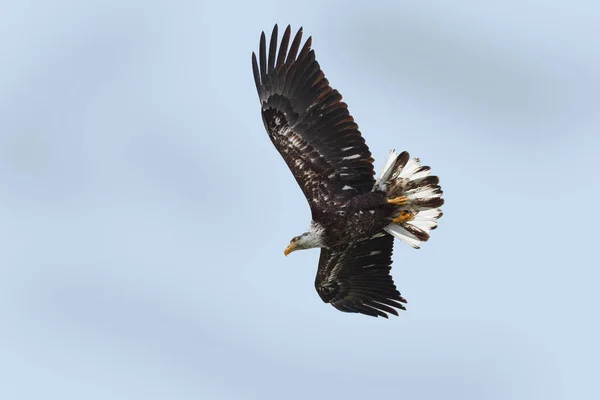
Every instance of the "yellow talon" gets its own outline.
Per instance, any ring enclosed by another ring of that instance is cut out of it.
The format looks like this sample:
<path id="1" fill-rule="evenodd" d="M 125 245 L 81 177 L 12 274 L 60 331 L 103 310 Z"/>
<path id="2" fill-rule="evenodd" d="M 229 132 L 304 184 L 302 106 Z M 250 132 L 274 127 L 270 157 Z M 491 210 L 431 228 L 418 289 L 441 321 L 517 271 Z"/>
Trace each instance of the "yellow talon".
<path id="1" fill-rule="evenodd" d="M 411 220 L 414 219 L 414 214 L 411 212 L 404 210 L 399 214 L 400 215 L 392 220 L 393 223 L 402 224 Z"/>
<path id="2" fill-rule="evenodd" d="M 387 200 L 388 203 L 398 205 L 404 205 L 408 203 L 408 197 L 406 196 L 401 196 L 397 197 L 390 199 Z"/>

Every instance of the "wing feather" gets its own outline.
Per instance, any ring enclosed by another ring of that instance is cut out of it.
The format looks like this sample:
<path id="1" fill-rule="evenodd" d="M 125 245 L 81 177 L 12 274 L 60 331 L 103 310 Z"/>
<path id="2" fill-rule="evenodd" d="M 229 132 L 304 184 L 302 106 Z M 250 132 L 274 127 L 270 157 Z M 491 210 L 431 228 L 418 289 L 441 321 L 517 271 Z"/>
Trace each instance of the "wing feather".
<path id="1" fill-rule="evenodd" d="M 386 234 L 349 245 L 334 249 L 322 248 L 318 270 L 315 282 L 315 287 L 323 302 L 330 303 L 339 310 L 346 312 L 353 312 L 388 318 L 388 314 L 398 315 L 398 309 L 405 310 L 404 304 L 406 301 L 397 289 L 390 274 L 392 259 L 393 237 Z"/>
<path id="2" fill-rule="evenodd" d="M 260 64 L 261 78 L 262 82 L 266 82 L 267 78 L 266 61 L 266 38 L 264 32 L 261 33 L 259 48 Z"/>
<path id="3" fill-rule="evenodd" d="M 301 27 L 295 36 L 293 40 L 291 48 L 286 61 L 286 64 L 290 65 L 295 61 L 299 47 L 301 42 L 303 31 L 302 27 Z M 291 29 L 289 25 L 287 26 Z"/>
<path id="4" fill-rule="evenodd" d="M 278 55 L 276 66 L 277 69 L 280 69 L 284 63 L 289 43 L 289 40 L 291 32 L 291 27 L 292 26 L 288 25 L 282 37 L 279 50 Z M 276 37 L 276 35 L 273 36 Z"/>
<path id="5" fill-rule="evenodd" d="M 262 110 L 263 121 L 270 138 L 288 166 L 309 202 L 314 213 L 346 200 L 350 197 L 370 191 L 374 183 L 374 173 L 371 154 L 352 116 L 338 91 L 332 88 L 316 60 L 310 36 L 301 47 L 303 31 L 301 27 L 288 47 L 291 35 L 291 26 L 286 27 L 278 47 L 277 42 L 278 27 L 274 26 L 268 48 L 264 31 L 260 38 L 258 60 L 256 54 L 252 54 L 253 74 Z M 348 186 L 354 190 L 341 190 Z"/>
<path id="6" fill-rule="evenodd" d="M 275 67 L 275 59 L 277 43 L 278 29 L 277 25 L 275 25 L 272 32 L 269 49 L 268 66 L 268 74 L 271 76 Z"/>

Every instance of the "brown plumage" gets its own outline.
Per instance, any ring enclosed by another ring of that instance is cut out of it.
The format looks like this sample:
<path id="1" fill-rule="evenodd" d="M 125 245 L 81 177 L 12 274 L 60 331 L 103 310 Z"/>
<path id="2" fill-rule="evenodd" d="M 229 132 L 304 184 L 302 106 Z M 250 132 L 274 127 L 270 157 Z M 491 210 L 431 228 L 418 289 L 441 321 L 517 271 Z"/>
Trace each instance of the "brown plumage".
<path id="1" fill-rule="evenodd" d="M 421 166 L 417 158 L 411 160 L 407 151 L 397 155 L 392 151 L 378 182 L 374 178 L 373 157 L 339 92 L 332 88 L 316 60 L 309 37 L 301 48 L 302 28 L 297 32 L 290 44 L 291 28 L 287 27 L 277 47 L 278 28 L 275 24 L 268 47 L 265 33 L 261 33 L 258 57 L 252 53 L 252 67 L 264 125 L 272 142 L 288 166 L 309 203 L 312 215 L 311 231 L 294 238 L 286 250 L 286 255 L 295 249 L 318 247 L 322 248 L 315 284 L 316 290 L 323 301 L 328 302 L 341 311 L 386 317 L 388 313 L 397 315 L 397 309 L 404 309 L 405 300 L 397 289 L 390 274 L 394 236 L 415 247 L 429 238 L 429 231 L 437 226 L 438 208 L 443 203 L 437 177 L 429 176 L 429 167 Z M 395 196 L 406 200 L 391 202 Z M 397 219 L 403 211 L 407 218 Z"/>

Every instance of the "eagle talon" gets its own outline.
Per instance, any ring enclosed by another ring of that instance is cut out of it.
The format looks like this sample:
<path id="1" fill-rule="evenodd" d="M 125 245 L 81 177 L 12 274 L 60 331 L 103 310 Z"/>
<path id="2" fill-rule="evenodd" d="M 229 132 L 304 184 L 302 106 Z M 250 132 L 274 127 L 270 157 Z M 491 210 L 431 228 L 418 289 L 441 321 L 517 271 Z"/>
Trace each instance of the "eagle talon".
<path id="1" fill-rule="evenodd" d="M 403 210 L 398 217 L 394 218 L 392 221 L 393 223 L 402 224 L 407 222 L 413 220 L 415 216 L 414 213 L 404 210 Z"/>
<path id="2" fill-rule="evenodd" d="M 387 202 L 390 204 L 400 205 L 404 205 L 408 203 L 408 197 L 406 196 L 400 196 L 391 199 L 387 199 Z"/>

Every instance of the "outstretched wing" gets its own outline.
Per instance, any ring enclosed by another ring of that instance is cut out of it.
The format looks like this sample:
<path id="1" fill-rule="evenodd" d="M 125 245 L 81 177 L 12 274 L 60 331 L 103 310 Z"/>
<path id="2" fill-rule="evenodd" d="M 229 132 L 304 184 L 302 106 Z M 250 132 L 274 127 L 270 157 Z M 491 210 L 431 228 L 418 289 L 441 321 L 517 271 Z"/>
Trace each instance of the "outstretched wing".
<path id="1" fill-rule="evenodd" d="M 371 154 L 338 91 L 331 88 L 315 57 L 310 36 L 298 53 L 302 36 L 302 28 L 298 31 L 288 51 L 291 26 L 285 30 L 277 52 L 277 24 L 273 29 L 267 57 L 265 33 L 261 34 L 259 59 L 252 53 L 253 73 L 262 109 L 263 122 L 270 138 L 292 172 L 308 201 L 313 211 L 341 202 L 350 197 L 371 191 L 374 183 L 374 172 Z"/>
<path id="2" fill-rule="evenodd" d="M 403 305 L 406 301 L 397 289 L 390 274 L 392 261 L 393 237 L 382 231 L 371 238 L 340 248 L 329 249 L 324 247 L 321 252 L 315 284 L 316 290 L 323 301 L 331 304 L 340 311 L 361 313 L 372 316 L 381 316 L 387 318 L 387 313 L 398 315 L 397 309 L 406 310 Z"/>

